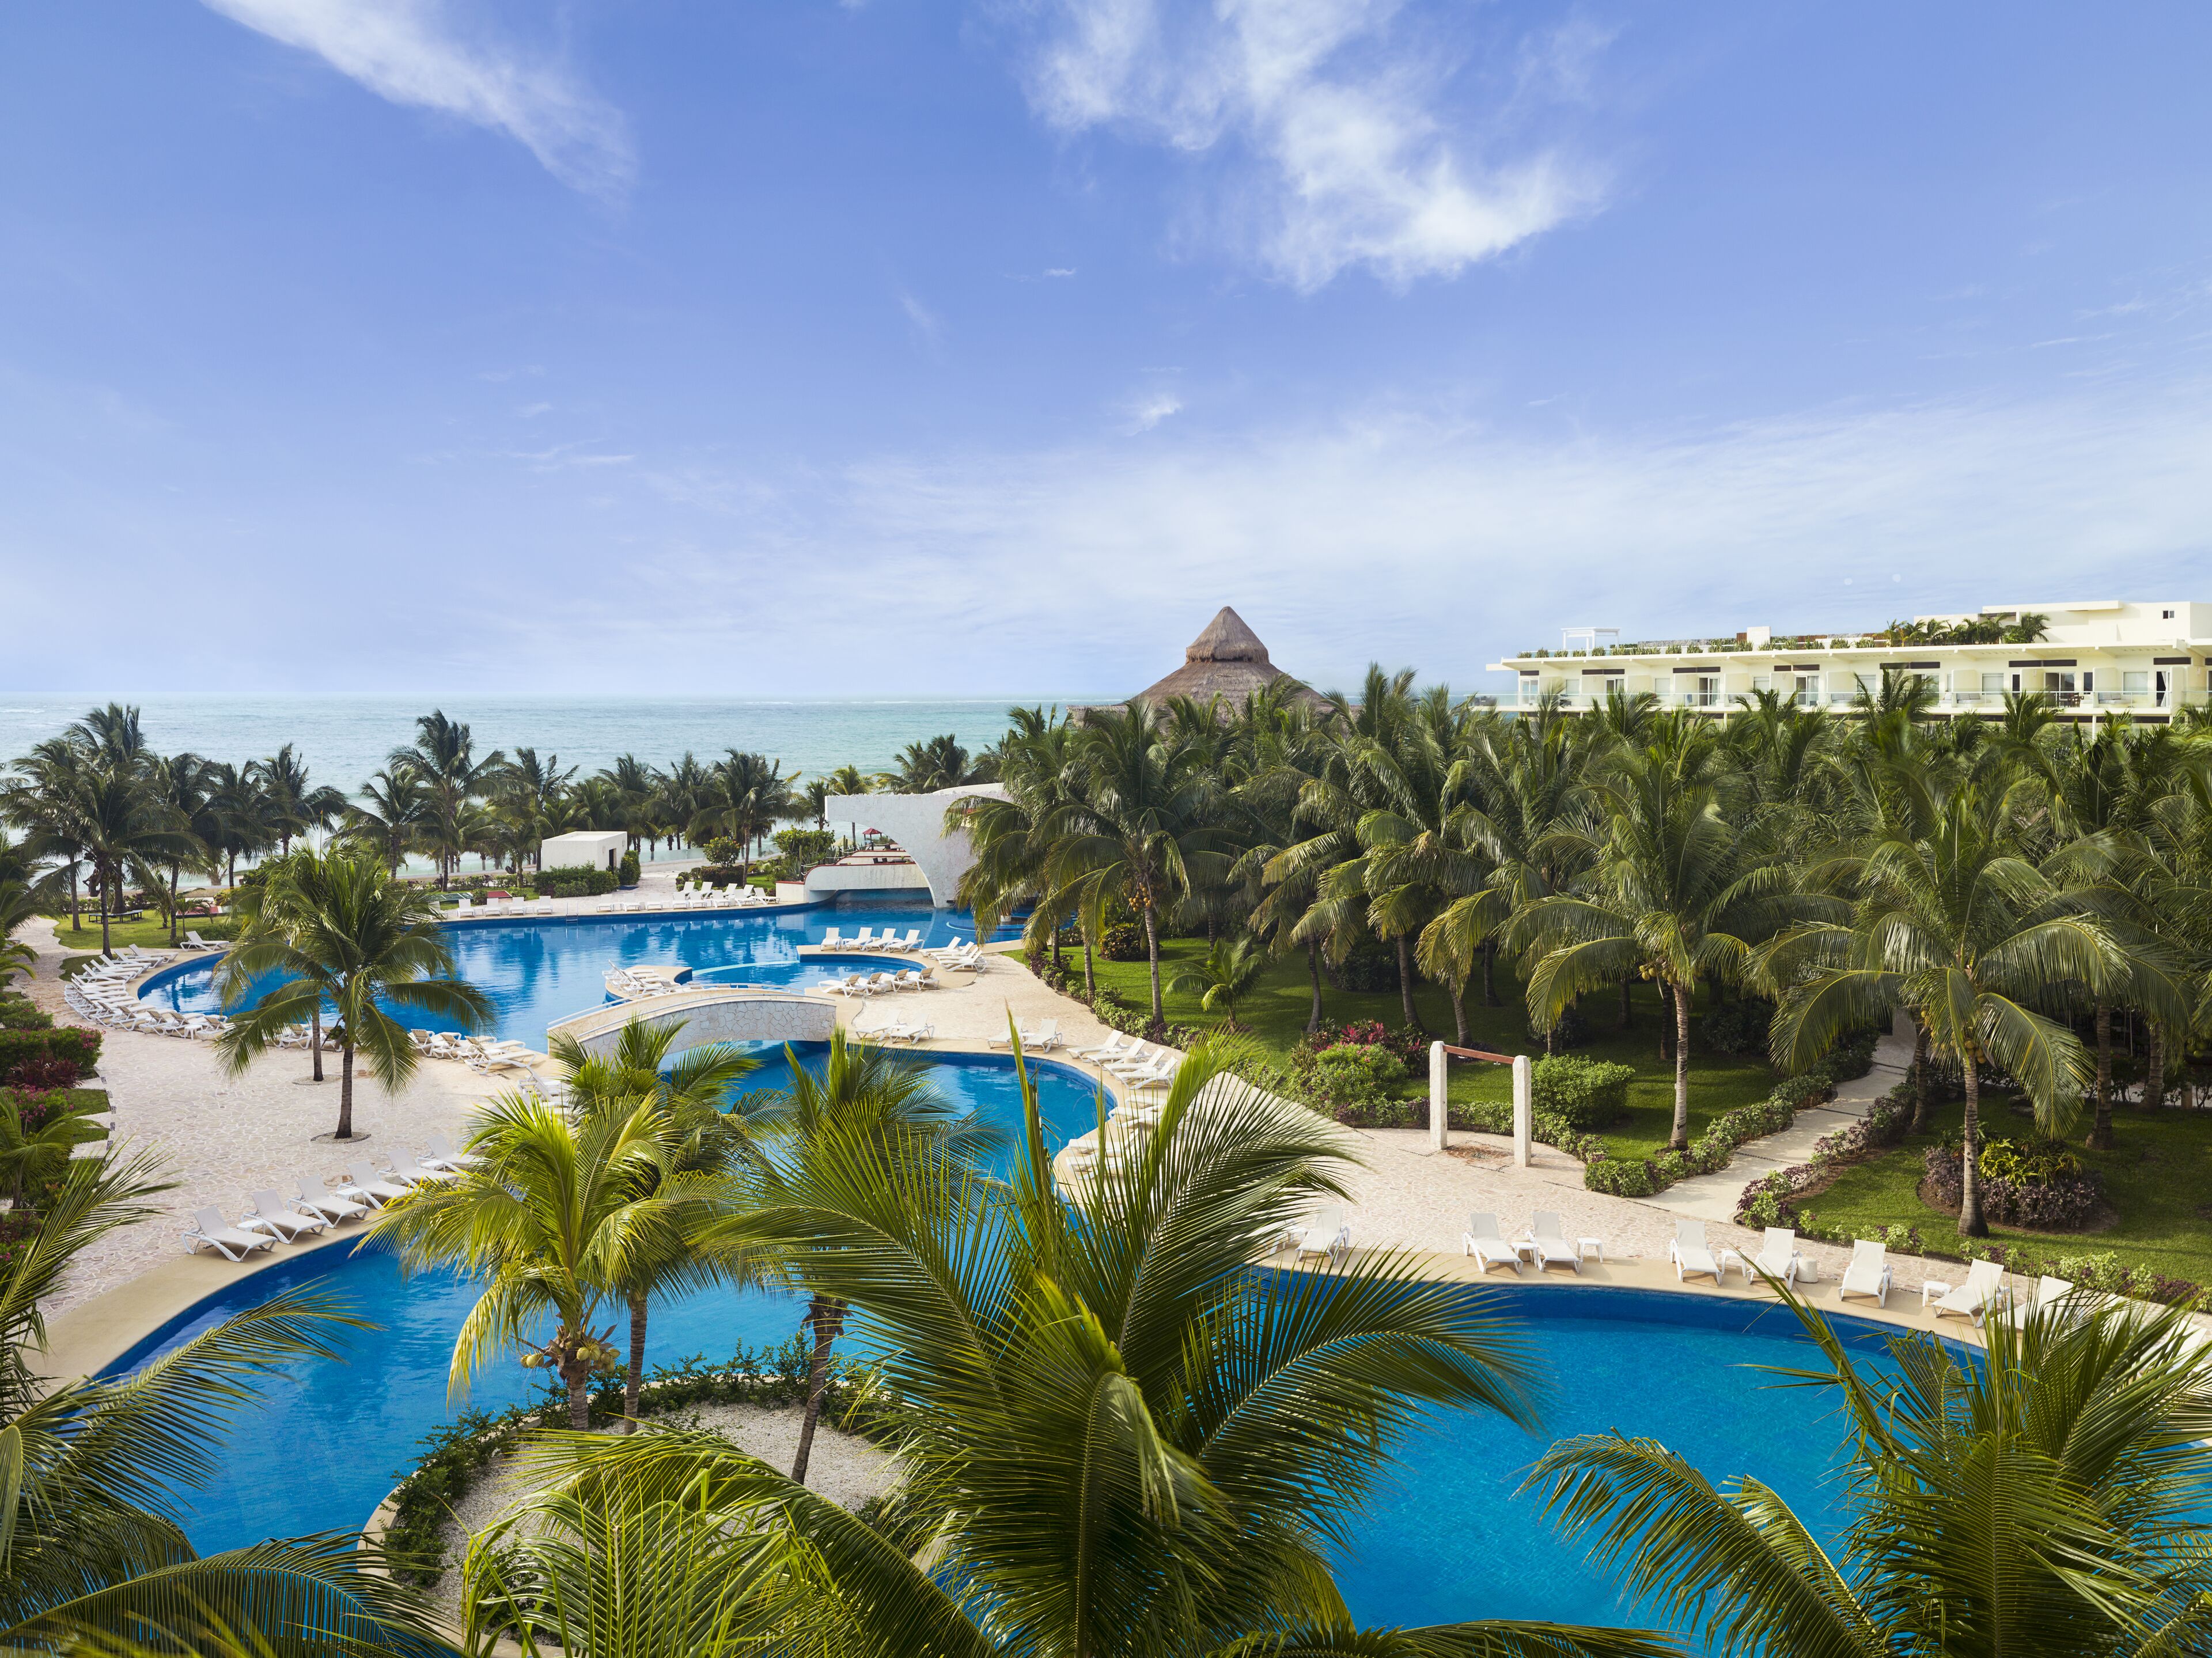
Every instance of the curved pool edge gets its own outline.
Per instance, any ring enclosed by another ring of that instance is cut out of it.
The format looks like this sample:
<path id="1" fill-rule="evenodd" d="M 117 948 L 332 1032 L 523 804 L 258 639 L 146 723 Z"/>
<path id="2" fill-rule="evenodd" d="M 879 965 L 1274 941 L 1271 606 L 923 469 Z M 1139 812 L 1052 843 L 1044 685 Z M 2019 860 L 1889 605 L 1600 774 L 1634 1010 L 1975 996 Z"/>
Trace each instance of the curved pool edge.
<path id="1" fill-rule="evenodd" d="M 154 1334 L 238 1282 L 307 1255 L 362 1239 L 359 1229 L 334 1231 L 234 1266 L 204 1253 L 175 1257 L 48 1318 L 48 1342 L 38 1366 L 42 1375 L 57 1379 L 100 1374 Z M 1489 1284 L 1533 1294 L 1614 1291 L 1695 1300 L 1762 1304 L 1775 1318 L 1796 1322 L 1788 1310 L 1762 1287 L 1678 1283 L 1667 1262 L 1637 1259 L 1587 1265 L 1583 1274 L 1509 1279 L 1492 1273 Z M 1861 1301 L 1838 1306 L 1832 1280 L 1812 1286 L 1807 1303 L 1832 1321 L 1891 1332 L 1917 1331 L 1939 1336 L 1969 1351 L 1978 1347 L 1978 1333 L 1959 1319 L 1937 1321 L 1897 1291 L 1898 1306 L 1878 1309 Z M 1464 1256 L 1407 1252 L 1429 1281 L 1481 1283 Z"/>

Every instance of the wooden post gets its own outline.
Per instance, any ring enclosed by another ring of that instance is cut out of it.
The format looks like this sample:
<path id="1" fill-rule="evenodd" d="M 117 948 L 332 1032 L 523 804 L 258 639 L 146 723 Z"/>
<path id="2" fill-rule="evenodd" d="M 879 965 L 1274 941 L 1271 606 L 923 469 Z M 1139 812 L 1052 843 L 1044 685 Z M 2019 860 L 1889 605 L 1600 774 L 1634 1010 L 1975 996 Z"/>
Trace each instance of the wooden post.
<path id="1" fill-rule="evenodd" d="M 1432 1150 L 1443 1151 L 1449 1141 L 1448 1096 L 1449 1057 L 1443 1042 L 1435 1040 L 1429 1047 L 1430 1138 Z"/>
<path id="2" fill-rule="evenodd" d="M 1513 1126 L 1513 1165 L 1517 1168 L 1527 1168 L 1530 1164 L 1533 1124 L 1533 1066 L 1528 1055 L 1516 1055 L 1512 1061 Z"/>

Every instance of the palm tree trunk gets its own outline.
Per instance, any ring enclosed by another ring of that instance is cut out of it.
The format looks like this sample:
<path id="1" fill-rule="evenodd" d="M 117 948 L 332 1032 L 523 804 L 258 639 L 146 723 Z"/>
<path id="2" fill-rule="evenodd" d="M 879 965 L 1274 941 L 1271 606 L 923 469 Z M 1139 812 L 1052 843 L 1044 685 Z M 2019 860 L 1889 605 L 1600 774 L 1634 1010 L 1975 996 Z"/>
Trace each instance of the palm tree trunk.
<path id="1" fill-rule="evenodd" d="M 1410 936 L 1401 932 L 1395 940 L 1401 981 L 1401 1001 L 1405 1025 L 1410 1029 L 1421 1029 L 1413 999 L 1413 969 Z"/>
<path id="2" fill-rule="evenodd" d="M 106 871 L 99 871 L 100 922 L 103 955 L 111 950 L 111 934 L 110 923 L 111 896 L 114 884 L 109 878 Z"/>
<path id="3" fill-rule="evenodd" d="M 325 1080 L 323 1064 L 322 1030 L 319 1000 L 311 1015 L 311 1048 L 313 1068 L 313 1080 L 319 1083 Z M 350 1069 L 349 1065 L 348 1071 L 349 1079 Z"/>
<path id="4" fill-rule="evenodd" d="M 833 1298 L 817 1295 L 812 1300 L 808 1316 L 814 1331 L 814 1346 L 809 1371 L 808 1394 L 792 1476 L 794 1482 L 804 1485 L 828 1379 L 831 1345 L 841 1331 L 845 1314 L 844 1303 Z"/>
<path id="5" fill-rule="evenodd" d="M 1469 1038 L 1464 1007 L 1464 984 L 1455 975 L 1447 981 L 1454 1017 L 1456 1044 L 1462 1047 L 1468 1045 Z"/>
<path id="6" fill-rule="evenodd" d="M 353 1072 L 354 1048 L 349 1039 L 342 1045 L 341 1056 L 342 1069 L 339 1118 L 335 1137 L 341 1142 L 352 1138 Z M 319 1074 L 319 1046 L 318 1046 L 318 1070 Z"/>
<path id="7" fill-rule="evenodd" d="M 70 931 L 75 933 L 82 931 L 81 900 L 79 894 L 78 869 L 77 863 L 73 859 L 69 866 L 70 902 Z"/>
<path id="8" fill-rule="evenodd" d="M 1308 944 L 1308 950 L 1311 998 L 1309 1020 L 1305 1029 L 1310 1035 L 1319 1030 L 1323 1020 L 1322 987 L 1320 958 L 1320 946 L 1317 940 Z"/>
<path id="9" fill-rule="evenodd" d="M 1624 975 L 1620 986 L 1620 1029 L 1626 1034 L 1633 1029 L 1633 1006 L 1632 996 L 1632 976 Z"/>
<path id="10" fill-rule="evenodd" d="M 2148 1023 L 2142 1106 L 2148 1111 L 2161 1110 L 2164 1105 L 2166 1049 L 2165 1029 L 2162 1022 L 2153 1018 Z"/>
<path id="11" fill-rule="evenodd" d="M 623 1433 L 634 1433 L 637 1420 L 648 1322 L 648 1297 L 642 1292 L 633 1292 L 629 1298 L 630 1315 L 630 1332 L 628 1364 L 625 1377 Z"/>
<path id="12" fill-rule="evenodd" d="M 1149 904 L 1146 904 L 1144 913 L 1149 963 L 1152 1024 L 1164 1033 L 1164 1023 L 1160 959 L 1155 909 Z"/>
<path id="13" fill-rule="evenodd" d="M 2110 1149 L 2113 1142 L 2112 1121 L 2112 1007 L 2100 1000 L 2094 1007 L 2096 1061 L 2094 1124 L 2087 1144 L 2093 1149 Z"/>
<path id="14" fill-rule="evenodd" d="M 1958 1229 L 1963 1236 L 1979 1237 L 1987 1235 L 1987 1225 L 1983 1217 L 1978 1164 L 1978 1072 L 1975 1054 L 1969 1048 L 1961 1054 L 1966 1098 L 1962 1139 L 1962 1196 Z"/>
<path id="15" fill-rule="evenodd" d="M 1675 1072 L 1674 1111 L 1669 1148 L 1686 1151 L 1688 1145 L 1688 1068 L 1687 1052 L 1691 1016 L 1691 990 L 1678 985 L 1672 988 L 1675 1007 L 1674 1057 Z"/>
<path id="16" fill-rule="evenodd" d="M 1092 943 L 1086 931 L 1084 936 L 1084 959 L 1086 1000 L 1095 1001 L 1097 992 Z"/>
<path id="17" fill-rule="evenodd" d="M 590 1367 L 583 1364 L 563 1366 L 562 1376 L 568 1388 L 570 1425 L 573 1431 L 588 1431 L 590 1403 L 589 1388 Z"/>
<path id="18" fill-rule="evenodd" d="M 1913 1064 L 1915 1108 L 1911 1132 L 1918 1134 L 1929 1133 L 1930 1113 L 1930 1090 L 1929 1082 L 1929 1041 L 1926 1027 L 1915 1017 L 1915 1048 Z"/>
<path id="19" fill-rule="evenodd" d="M 172 864 L 171 868 L 171 878 L 169 890 L 169 918 L 170 943 L 173 948 L 178 946 L 179 939 L 178 908 L 178 896 L 180 871 L 178 865 Z"/>
<path id="20" fill-rule="evenodd" d="M 1498 952 L 1495 940 L 1486 938 L 1482 946 L 1482 962 L 1484 1004 L 1487 1008 L 1501 1005 L 1496 987 L 1495 971 Z"/>

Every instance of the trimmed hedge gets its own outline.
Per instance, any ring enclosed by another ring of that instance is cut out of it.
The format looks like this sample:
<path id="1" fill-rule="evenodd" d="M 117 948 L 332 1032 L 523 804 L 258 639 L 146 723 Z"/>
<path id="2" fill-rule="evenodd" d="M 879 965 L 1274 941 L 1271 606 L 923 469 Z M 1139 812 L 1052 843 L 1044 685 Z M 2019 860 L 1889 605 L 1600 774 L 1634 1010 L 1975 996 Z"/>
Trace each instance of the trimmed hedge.
<path id="1" fill-rule="evenodd" d="M 96 1070 L 102 1040 L 100 1032 L 78 1027 L 65 1026 L 45 1029 L 0 1029 L 0 1083 L 10 1078 L 16 1067 L 27 1061 L 50 1059 L 64 1060 L 74 1065 L 79 1079 Z"/>
<path id="2" fill-rule="evenodd" d="M 539 896 L 559 897 L 603 896 L 617 890 L 618 881 L 617 872 L 590 865 L 560 866 L 538 872 L 531 878 Z"/>
<path id="3" fill-rule="evenodd" d="M 1532 1092 L 1534 1108 L 1556 1114 L 1575 1129 L 1589 1130 L 1613 1122 L 1626 1112 L 1626 1088 L 1636 1074 L 1634 1067 L 1626 1064 L 1593 1060 L 1569 1055 L 1558 1055 L 1538 1060 L 1532 1067 Z"/>

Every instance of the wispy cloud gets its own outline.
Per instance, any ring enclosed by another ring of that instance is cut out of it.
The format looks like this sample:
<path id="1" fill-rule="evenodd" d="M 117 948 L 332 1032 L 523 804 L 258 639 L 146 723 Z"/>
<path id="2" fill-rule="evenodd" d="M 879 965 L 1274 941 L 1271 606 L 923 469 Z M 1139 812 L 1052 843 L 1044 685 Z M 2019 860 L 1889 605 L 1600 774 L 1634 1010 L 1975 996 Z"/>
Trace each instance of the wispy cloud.
<path id="1" fill-rule="evenodd" d="M 555 177 L 574 188 L 605 197 L 620 197 L 631 181 L 635 163 L 623 118 L 551 59 L 537 58 L 483 29 L 468 30 L 446 0 L 203 0 L 212 9 L 274 39 L 318 55 L 333 68 L 392 102 L 434 109 L 507 135 L 525 145 Z"/>
<path id="2" fill-rule="evenodd" d="M 943 320 L 913 294 L 901 289 L 896 296 L 899 307 L 907 319 L 914 334 L 916 344 L 927 352 L 933 354 L 940 348 L 945 327 Z"/>
<path id="3" fill-rule="evenodd" d="M 1133 434 L 1149 431 L 1182 410 L 1183 404 L 1180 398 L 1173 393 L 1162 392 L 1146 395 L 1135 400 L 1126 410 L 1128 423 L 1126 429 Z"/>
<path id="4" fill-rule="evenodd" d="M 1053 0 L 1048 30 L 1028 67 L 1031 100 L 1046 119 L 1064 130 L 1112 129 L 1194 155 L 1228 149 L 1248 161 L 1254 177 L 1224 204 L 1221 231 L 1251 239 L 1266 265 L 1299 288 L 1316 289 L 1352 264 L 1366 265 L 1393 282 L 1454 275 L 1596 205 L 1603 184 L 1596 168 L 1519 137 L 1522 118 L 1534 106 L 1580 96 L 1588 59 L 1603 41 L 1585 29 L 1568 28 L 1522 50 L 1480 144 L 1445 118 L 1438 43 L 1401 22 L 1395 0 Z"/>

